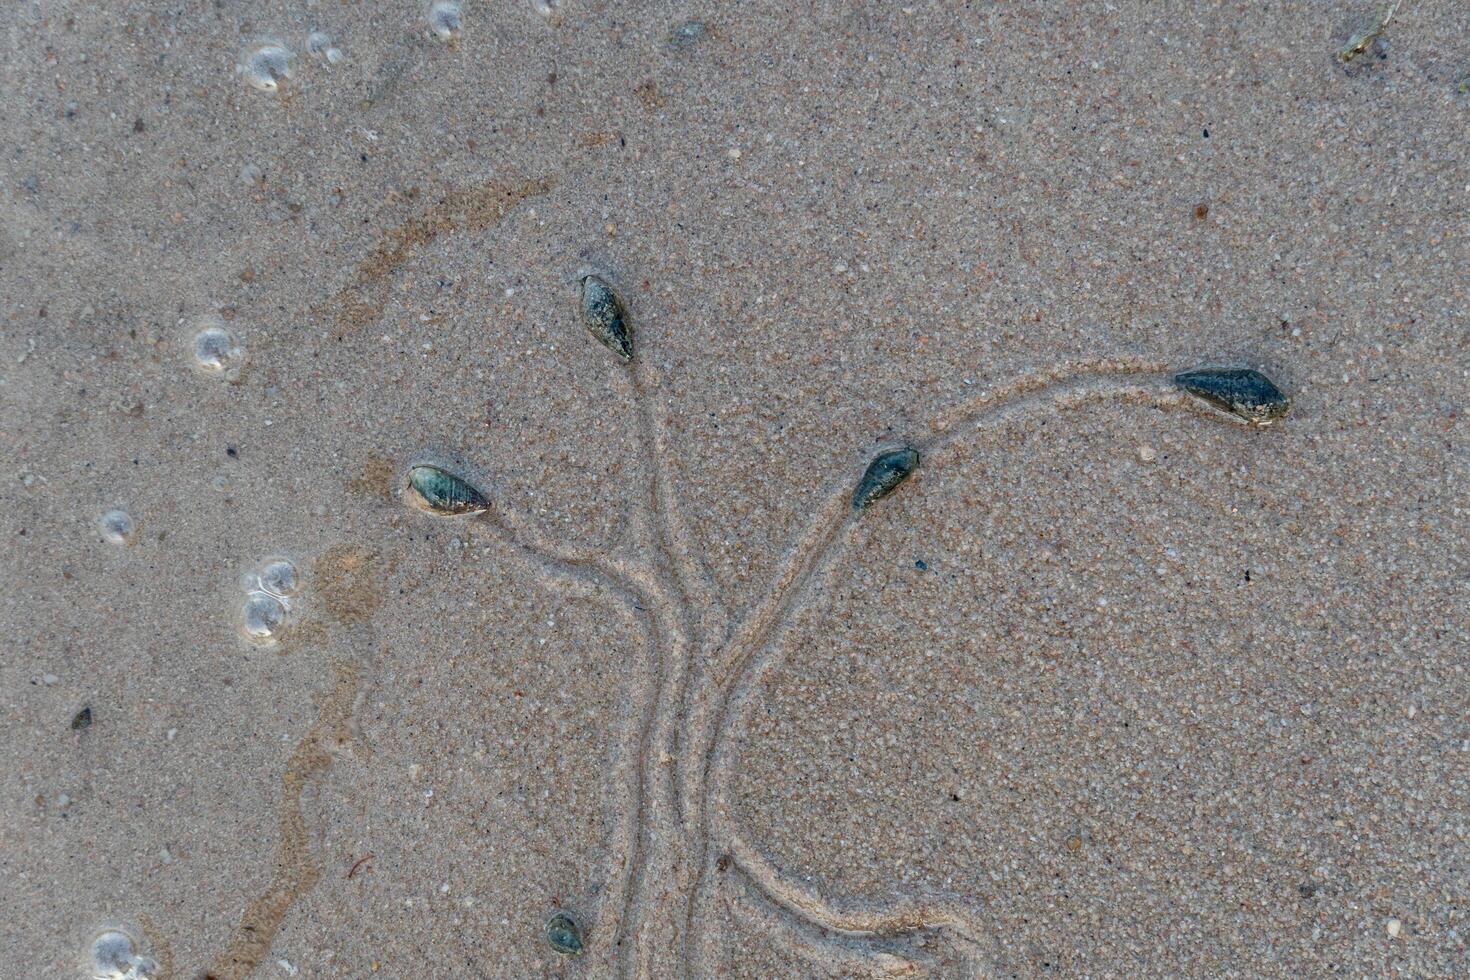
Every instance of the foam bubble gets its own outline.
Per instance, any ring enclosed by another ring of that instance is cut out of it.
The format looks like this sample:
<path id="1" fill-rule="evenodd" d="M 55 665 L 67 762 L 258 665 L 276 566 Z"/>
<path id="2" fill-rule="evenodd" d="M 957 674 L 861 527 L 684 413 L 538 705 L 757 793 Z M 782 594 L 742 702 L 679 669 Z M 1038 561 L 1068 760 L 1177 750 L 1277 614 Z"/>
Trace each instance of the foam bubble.
<path id="1" fill-rule="evenodd" d="M 121 546 L 131 544 L 135 538 L 136 528 L 133 519 L 126 511 L 119 509 L 113 509 L 104 513 L 99 520 L 99 525 L 104 539 L 110 543 Z"/>
<path id="2" fill-rule="evenodd" d="M 237 70 L 251 87 L 259 91 L 270 93 L 276 93 L 283 82 L 291 77 L 290 60 L 293 53 L 282 44 L 272 41 L 257 44 L 247 49 L 243 54 Z"/>
<path id="3" fill-rule="evenodd" d="M 428 11 L 428 28 L 432 36 L 443 41 L 448 41 L 456 37 L 461 32 L 461 5 L 455 0 L 434 0 Z"/>
<path id="4" fill-rule="evenodd" d="M 191 343 L 191 352 L 195 367 L 203 373 L 222 377 L 232 381 L 238 378 L 245 359 L 245 350 L 237 337 L 215 317 L 201 318 L 201 328 L 195 335 Z"/>
<path id="5" fill-rule="evenodd" d="M 241 614 L 241 630 L 246 639 L 258 645 L 273 645 L 284 635 L 288 624 L 289 608 L 282 599 L 263 590 L 248 593 Z"/>
<path id="6" fill-rule="evenodd" d="M 156 962 L 140 953 L 137 942 L 132 935 L 120 929 L 107 929 L 99 934 L 92 942 L 89 952 L 89 971 L 93 980 L 152 980 L 157 969 Z"/>
<path id="7" fill-rule="evenodd" d="M 255 576 L 259 589 L 279 598 L 285 598 L 295 594 L 300 588 L 300 578 L 297 569 L 288 559 L 273 559 L 263 564 Z"/>
<path id="8" fill-rule="evenodd" d="M 689 48 L 699 43 L 705 37 L 706 27 L 704 23 L 698 20 L 689 20 L 676 25 L 670 33 L 670 44 L 676 48 Z"/>
<path id="9" fill-rule="evenodd" d="M 560 21 L 562 14 L 563 0 L 528 0 L 533 11 L 546 20 L 554 24 Z"/>
<path id="10" fill-rule="evenodd" d="M 323 60 L 332 65 L 340 63 L 344 57 L 342 51 L 335 46 L 333 39 L 328 33 L 319 30 L 315 30 L 308 34 L 306 41 L 306 51 L 313 57 Z"/>

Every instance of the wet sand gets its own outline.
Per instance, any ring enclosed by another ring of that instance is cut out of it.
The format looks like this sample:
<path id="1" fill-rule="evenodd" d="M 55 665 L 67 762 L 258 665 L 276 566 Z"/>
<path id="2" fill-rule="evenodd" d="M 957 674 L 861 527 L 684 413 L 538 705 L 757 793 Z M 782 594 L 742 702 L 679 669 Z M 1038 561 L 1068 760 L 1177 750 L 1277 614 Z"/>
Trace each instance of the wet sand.
<path id="1" fill-rule="evenodd" d="M 27 5 L 6 11 L 0 212 L 1 690 L 0 977 L 85 977 L 88 943 L 107 926 L 126 929 L 161 977 L 1463 976 L 1467 968 L 1470 764 L 1467 442 L 1470 228 L 1470 10 L 1412 2 L 1348 65 L 1333 54 L 1373 18 L 1371 4 L 1302 3 L 1264 10 L 1190 4 L 641 5 L 467 1 L 451 38 L 430 37 L 427 4 Z M 1285 419 L 1254 428 L 1178 391 L 1172 373 L 1201 366 L 1255 367 L 1293 400 Z M 275 643 L 250 643 L 240 629 L 250 574 L 277 557 L 301 574 Z M 465 480 L 490 500 L 485 514 L 444 518 L 406 505 L 404 474 L 427 461 Z M 580 278 L 603 277 L 625 304 L 635 353 L 627 365 L 580 322 Z M 884 498 L 854 511 L 851 493 L 874 455 L 908 445 L 919 469 Z M 235 66 L 266 39 L 294 52 L 278 92 L 259 92 Z M 554 952 L 544 927 L 560 911 L 582 928 L 583 956 Z M 211 325 L 232 337 L 217 372 L 197 363 L 194 336 Z M 338 62 L 305 52 L 311 30 L 329 34 Z"/>

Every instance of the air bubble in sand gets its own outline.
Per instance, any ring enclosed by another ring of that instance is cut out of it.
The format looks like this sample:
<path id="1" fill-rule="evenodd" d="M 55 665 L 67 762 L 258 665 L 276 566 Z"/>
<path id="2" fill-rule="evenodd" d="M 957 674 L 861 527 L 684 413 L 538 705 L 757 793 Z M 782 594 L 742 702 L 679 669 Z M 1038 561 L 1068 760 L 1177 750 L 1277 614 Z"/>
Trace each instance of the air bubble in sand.
<path id="1" fill-rule="evenodd" d="M 263 42 L 248 48 L 243 54 L 237 70 L 251 87 L 259 91 L 270 93 L 276 93 L 283 82 L 291 77 L 290 60 L 292 56 L 291 51 L 283 45 L 276 42 Z"/>
<path id="2" fill-rule="evenodd" d="M 248 593 L 241 612 L 241 630 L 246 639 L 258 645 L 270 645 L 279 641 L 286 631 L 289 614 L 289 609 L 284 600 L 263 590 Z"/>
<path id="3" fill-rule="evenodd" d="M 550 22 L 555 23 L 561 20 L 563 4 L 563 0 L 529 0 L 532 10 L 540 16 Z"/>
<path id="4" fill-rule="evenodd" d="M 119 509 L 113 509 L 104 513 L 99 520 L 99 525 L 104 538 L 108 542 L 120 546 L 132 543 L 136 532 L 135 525 L 131 517 L 126 511 Z"/>
<path id="5" fill-rule="evenodd" d="M 323 60 L 332 65 L 340 63 L 344 57 L 342 51 L 336 47 L 331 36 L 325 32 L 317 30 L 308 34 L 306 42 L 306 51 L 313 57 Z"/>
<path id="6" fill-rule="evenodd" d="M 689 20 L 679 24 L 672 29 L 669 40 L 671 45 L 678 49 L 690 48 L 698 44 L 704 37 L 706 33 L 706 27 L 703 22 L 696 20 Z"/>
<path id="7" fill-rule="evenodd" d="M 461 5 L 455 0 L 436 0 L 431 5 L 428 12 L 428 28 L 431 35 L 439 40 L 448 41 L 456 37 L 461 32 Z"/>
<path id="8" fill-rule="evenodd" d="M 295 564 L 286 558 L 276 557 L 264 560 L 241 578 L 245 597 L 239 620 L 241 634 L 254 645 L 272 646 L 281 639 L 289 627 L 294 611 L 291 597 L 300 592 L 302 586 L 301 575 Z"/>
<path id="9" fill-rule="evenodd" d="M 295 565 L 286 559 L 272 559 L 263 564 L 254 577 L 255 586 L 260 590 L 282 599 L 295 594 L 300 588 L 300 577 Z"/>
<path id="10" fill-rule="evenodd" d="M 201 329 L 195 335 L 191 343 L 191 352 L 195 367 L 205 374 L 223 377 L 228 380 L 237 380 L 245 358 L 245 352 L 243 346 L 234 334 L 213 318 L 206 318 Z"/>
<path id="11" fill-rule="evenodd" d="M 152 980 L 158 968 L 153 960 L 141 954 L 133 936 L 119 929 L 108 929 L 99 934 L 92 942 L 89 952 L 89 975 L 95 980 Z"/>

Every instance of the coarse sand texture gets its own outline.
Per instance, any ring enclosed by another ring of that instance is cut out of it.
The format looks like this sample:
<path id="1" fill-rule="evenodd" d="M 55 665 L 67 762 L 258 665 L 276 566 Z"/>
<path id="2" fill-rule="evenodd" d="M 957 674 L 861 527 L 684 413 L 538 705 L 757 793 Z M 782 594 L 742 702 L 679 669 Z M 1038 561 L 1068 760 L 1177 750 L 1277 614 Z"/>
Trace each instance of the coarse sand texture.
<path id="1" fill-rule="evenodd" d="M 0 627 L 0 979 L 125 980 L 285 978 L 1470 977 L 1470 140 L 1470 6 L 1448 3 L 1149 4 L 1145 3 L 708 4 L 525 0 L 65 4 L 41 0 L 7 6 L 0 106 Z"/>

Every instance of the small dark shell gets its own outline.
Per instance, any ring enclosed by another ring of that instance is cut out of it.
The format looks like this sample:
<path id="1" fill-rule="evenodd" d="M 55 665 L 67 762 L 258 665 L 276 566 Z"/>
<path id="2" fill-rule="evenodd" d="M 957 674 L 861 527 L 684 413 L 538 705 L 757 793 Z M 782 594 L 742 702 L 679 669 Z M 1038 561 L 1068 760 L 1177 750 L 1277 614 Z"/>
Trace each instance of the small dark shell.
<path id="1" fill-rule="evenodd" d="M 584 278 L 582 282 L 582 314 L 584 323 L 592 336 L 615 353 L 626 362 L 633 358 L 632 338 L 625 309 L 620 299 L 607 282 L 594 274 Z"/>
<path id="2" fill-rule="evenodd" d="M 851 503 L 854 510 L 861 510 L 892 492 L 917 469 L 921 457 L 916 450 L 906 447 L 882 453 L 872 460 L 852 495 Z"/>
<path id="3" fill-rule="evenodd" d="M 1284 416 L 1290 407 L 1290 399 L 1265 375 L 1250 369 L 1200 369 L 1177 374 L 1174 379 L 1175 384 L 1185 391 L 1241 418 L 1254 426 L 1266 426 Z"/>
<path id="4" fill-rule="evenodd" d="M 462 479 L 432 465 L 422 464 L 410 468 L 408 475 L 409 501 L 418 507 L 433 514 L 451 516 L 481 513 L 488 509 L 489 501 L 482 493 Z"/>
<path id="5" fill-rule="evenodd" d="M 77 731 L 85 730 L 90 727 L 93 721 L 92 709 L 88 706 L 83 706 L 74 716 L 70 724 L 71 729 Z"/>
<path id="6" fill-rule="evenodd" d="M 575 919 L 565 912 L 557 912 L 547 922 L 545 928 L 545 937 L 548 943 L 556 952 L 569 956 L 579 956 L 586 950 L 581 928 Z"/>

